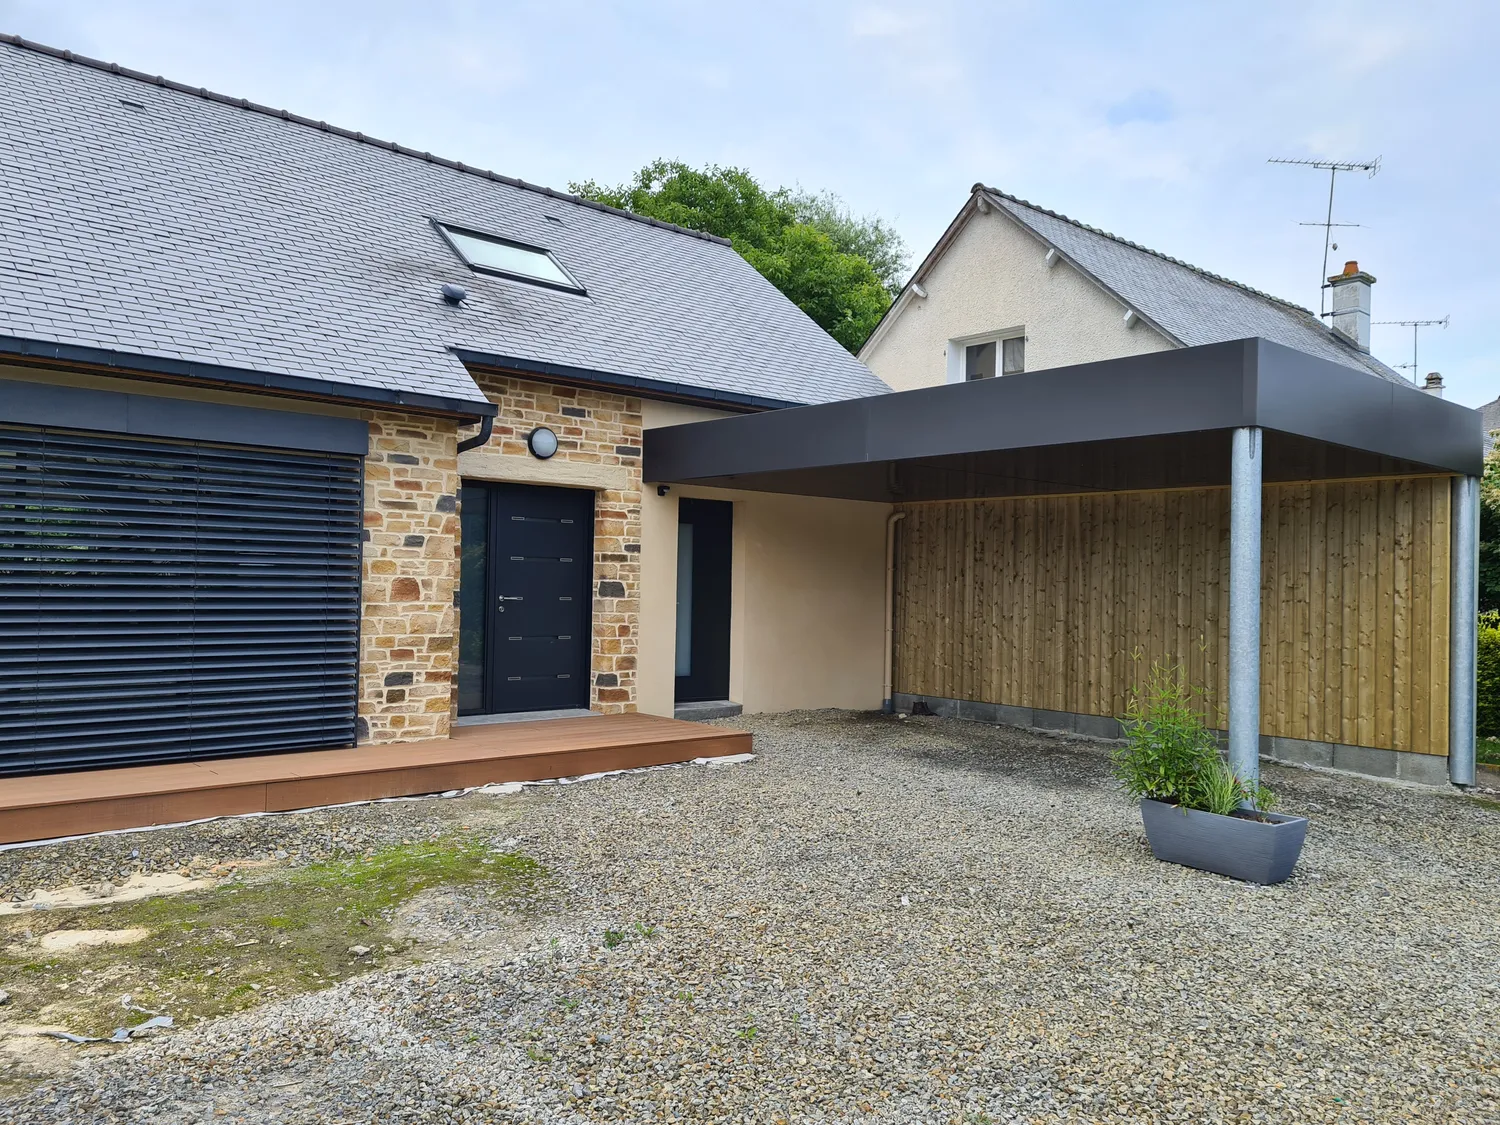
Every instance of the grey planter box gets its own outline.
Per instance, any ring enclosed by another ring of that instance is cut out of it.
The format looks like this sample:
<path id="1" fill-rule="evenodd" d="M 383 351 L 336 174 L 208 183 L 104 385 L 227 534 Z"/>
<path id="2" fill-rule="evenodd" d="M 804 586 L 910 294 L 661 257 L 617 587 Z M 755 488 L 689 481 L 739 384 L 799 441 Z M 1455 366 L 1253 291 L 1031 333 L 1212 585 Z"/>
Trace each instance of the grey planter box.
<path id="1" fill-rule="evenodd" d="M 1264 821 L 1187 809 L 1145 798 L 1140 804 L 1147 837 L 1155 858 L 1259 884 L 1273 884 L 1286 880 L 1293 871 L 1304 842 L 1308 823 L 1306 818 L 1269 813 Z"/>

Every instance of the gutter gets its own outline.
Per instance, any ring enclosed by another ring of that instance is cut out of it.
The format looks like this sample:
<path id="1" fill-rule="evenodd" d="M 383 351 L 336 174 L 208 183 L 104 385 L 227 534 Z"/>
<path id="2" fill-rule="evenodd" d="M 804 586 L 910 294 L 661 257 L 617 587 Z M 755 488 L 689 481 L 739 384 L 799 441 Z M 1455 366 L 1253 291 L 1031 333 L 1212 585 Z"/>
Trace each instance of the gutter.
<path id="1" fill-rule="evenodd" d="M 503 374 L 532 378 L 573 385 L 594 387 L 661 401 L 670 401 L 747 413 L 804 406 L 809 404 L 650 378 L 558 364 L 520 357 L 486 353 L 455 346 L 450 348 L 451 353 L 467 367 L 484 369 Z"/>
<path id="2" fill-rule="evenodd" d="M 485 400 L 467 399 L 335 382 L 328 380 L 108 349 L 0 335 L 0 358 L 28 366 L 62 368 L 84 372 L 181 384 L 210 385 L 255 393 L 368 406 L 395 407 L 421 413 L 457 417 L 475 424 L 498 414 L 498 406 Z"/>

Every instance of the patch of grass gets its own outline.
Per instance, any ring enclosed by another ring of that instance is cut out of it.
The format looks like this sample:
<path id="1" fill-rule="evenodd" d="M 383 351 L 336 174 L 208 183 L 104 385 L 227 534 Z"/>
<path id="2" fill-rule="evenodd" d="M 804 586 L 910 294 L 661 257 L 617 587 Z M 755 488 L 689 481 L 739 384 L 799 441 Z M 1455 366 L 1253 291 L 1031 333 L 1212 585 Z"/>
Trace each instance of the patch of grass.
<path id="1" fill-rule="evenodd" d="M 657 927 L 653 925 L 636 922 L 634 925 L 635 930 L 641 937 L 649 939 L 654 936 L 657 931 Z"/>
<path id="2" fill-rule="evenodd" d="M 1476 759 L 1479 764 L 1500 767 L 1500 738 L 1489 737 L 1476 739 Z"/>
<path id="3" fill-rule="evenodd" d="M 0 979 L 8 982 L 13 996 L 8 1016 L 28 1022 L 61 1023 L 79 1034 L 109 1034 L 115 1027 L 145 1018 L 120 1008 L 120 996 L 128 993 L 139 1007 L 167 1012 L 180 1024 L 249 1007 L 267 998 L 322 988 L 378 965 L 383 958 L 406 947 L 391 934 L 396 908 L 422 891 L 441 886 L 483 885 L 497 904 L 525 910 L 537 903 L 547 874 L 533 859 L 464 841 L 442 840 L 383 849 L 368 857 L 276 871 L 254 881 L 119 905 L 41 912 L 11 919 L 5 943 L 23 942 L 27 927 L 38 937 L 50 930 L 146 928 L 151 935 L 137 944 L 96 948 L 39 962 L 0 949 Z M 368 947 L 370 955 L 351 955 L 351 946 Z"/>
<path id="4" fill-rule="evenodd" d="M 626 937 L 625 932 L 614 930 L 606 930 L 604 933 L 604 944 L 606 948 L 612 949 L 617 947 L 625 941 Z"/>

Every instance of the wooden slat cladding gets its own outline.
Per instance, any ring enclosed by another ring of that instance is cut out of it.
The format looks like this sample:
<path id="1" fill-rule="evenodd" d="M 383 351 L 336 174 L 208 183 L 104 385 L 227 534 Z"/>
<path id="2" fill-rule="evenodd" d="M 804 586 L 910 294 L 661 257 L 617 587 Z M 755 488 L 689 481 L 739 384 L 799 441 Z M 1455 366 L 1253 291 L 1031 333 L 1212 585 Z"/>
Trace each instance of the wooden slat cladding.
<path id="1" fill-rule="evenodd" d="M 1227 693 L 1228 491 L 1219 488 L 910 505 L 898 532 L 895 691 L 1096 715 L 1122 715 L 1128 693 L 1153 660 L 1183 663 L 1192 682 L 1209 689 L 1218 727 Z M 1263 498 L 1262 655 L 1262 734 L 1435 754 L 1447 754 L 1449 478 L 1421 478 L 1267 485 Z"/>

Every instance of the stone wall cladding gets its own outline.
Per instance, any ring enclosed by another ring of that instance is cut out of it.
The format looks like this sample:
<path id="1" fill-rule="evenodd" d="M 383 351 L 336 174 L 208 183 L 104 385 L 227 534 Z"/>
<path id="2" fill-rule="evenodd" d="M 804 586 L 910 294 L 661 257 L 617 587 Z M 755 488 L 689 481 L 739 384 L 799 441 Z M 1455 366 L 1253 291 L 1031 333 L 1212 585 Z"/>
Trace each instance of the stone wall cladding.
<path id="1" fill-rule="evenodd" d="M 537 426 L 547 426 L 559 436 L 556 460 L 617 466 L 628 470 L 628 488 L 595 490 L 594 582 L 591 708 L 605 713 L 636 711 L 640 579 L 642 418 L 640 399 L 588 388 L 576 388 L 505 376 L 480 375 L 476 382 L 500 410 L 490 443 L 503 453 L 529 457 L 526 436 Z"/>
<path id="2" fill-rule="evenodd" d="M 366 743 L 409 741 L 448 736 L 455 670 L 458 519 L 457 425 L 455 420 L 369 411 L 370 450 L 365 463 L 365 512 L 359 701 L 359 742 Z"/>

